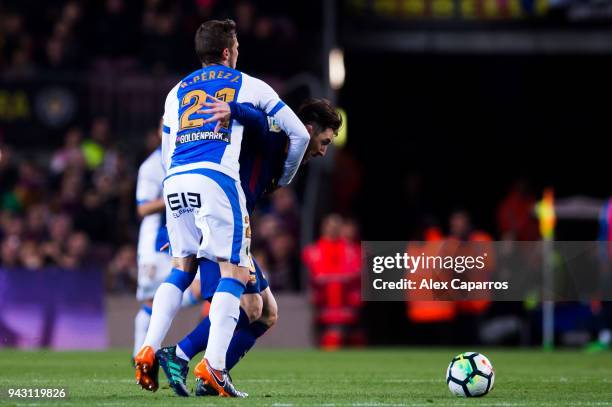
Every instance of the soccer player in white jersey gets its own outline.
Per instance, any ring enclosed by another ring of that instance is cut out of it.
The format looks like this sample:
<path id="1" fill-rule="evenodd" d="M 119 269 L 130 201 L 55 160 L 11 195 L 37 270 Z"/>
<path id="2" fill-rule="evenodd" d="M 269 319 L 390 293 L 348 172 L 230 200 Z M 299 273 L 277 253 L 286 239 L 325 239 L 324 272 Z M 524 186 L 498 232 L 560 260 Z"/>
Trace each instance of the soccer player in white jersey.
<path id="1" fill-rule="evenodd" d="M 215 114 L 209 120 L 213 121 L 234 119 L 246 126 L 240 157 L 240 174 L 242 186 L 247 200 L 247 210 L 251 213 L 263 196 L 277 188 L 277 181 L 281 176 L 287 152 L 288 138 L 266 114 L 245 104 L 216 101 L 208 104 L 206 111 Z M 255 270 L 251 270 L 252 279 L 246 288 L 241 298 L 241 314 L 229 347 L 226 358 L 226 367 L 230 371 L 255 344 L 256 340 L 276 323 L 278 312 L 276 301 L 262 270 L 253 258 Z M 169 385 L 178 396 L 186 397 L 190 395 L 186 382 L 189 369 L 188 364 L 199 352 L 206 349 L 209 335 L 210 319 L 205 317 L 196 328 L 175 346 L 167 346 L 156 352 L 156 357 L 168 380 Z M 323 157 L 342 123 L 341 117 L 335 109 L 328 101 L 320 99 L 309 99 L 298 109 L 298 115 L 310 133 L 311 139 L 303 160 L 303 164 L 316 157 Z M 201 283 L 201 297 L 207 301 L 216 290 L 220 276 L 218 264 L 204 258 L 200 263 L 200 273 L 205 276 Z M 197 379 L 195 396 L 217 395 L 217 393 Z M 169 143 L 168 138 L 164 138 L 164 143 Z"/>
<path id="2" fill-rule="evenodd" d="M 219 262 L 221 278 L 212 299 L 209 315 L 211 324 L 207 349 L 203 360 L 195 368 L 196 376 L 216 390 L 222 397 L 246 397 L 245 393 L 236 390 L 226 369 L 226 355 L 239 315 L 240 298 L 250 277 L 249 268 L 251 261 L 249 250 L 251 232 L 244 194 L 240 182 L 238 158 L 240 154 L 243 126 L 234 120 L 224 123 L 204 123 L 210 115 L 198 112 L 209 94 L 221 100 L 249 103 L 273 117 L 289 138 L 288 152 L 279 185 L 287 185 L 296 173 L 310 139 L 308 132 L 294 112 L 282 102 L 270 86 L 235 69 L 238 55 L 238 45 L 235 23 L 230 20 L 221 21 L 213 20 L 200 25 L 195 38 L 196 52 L 204 67 L 187 76 L 171 90 L 166 100 L 163 123 L 175 144 L 164 184 L 167 223 L 173 267 L 167 280 L 160 285 L 154 299 L 150 326 L 142 348 L 135 357 L 137 382 L 144 388 L 155 391 L 158 386 L 158 365 L 155 356 L 180 305 L 182 294 L 194 279 L 198 266 L 198 257 Z"/>
<path id="3" fill-rule="evenodd" d="M 160 146 L 149 155 L 141 165 L 138 172 L 136 191 L 137 215 L 142 219 L 140 225 L 137 250 L 138 258 L 138 277 L 137 300 L 142 304 L 134 320 L 134 358 L 143 344 L 149 325 L 152 305 L 155 292 L 160 285 L 167 278 L 171 268 L 171 256 L 165 251 L 159 251 L 168 240 L 165 216 L 165 206 L 162 192 L 162 184 L 166 174 Z M 190 289 L 184 292 L 182 306 L 194 305 L 198 302 L 199 288 L 196 292 Z M 161 141 L 162 129 L 161 120 L 158 132 Z M 198 283 L 192 287 L 197 288 Z"/>

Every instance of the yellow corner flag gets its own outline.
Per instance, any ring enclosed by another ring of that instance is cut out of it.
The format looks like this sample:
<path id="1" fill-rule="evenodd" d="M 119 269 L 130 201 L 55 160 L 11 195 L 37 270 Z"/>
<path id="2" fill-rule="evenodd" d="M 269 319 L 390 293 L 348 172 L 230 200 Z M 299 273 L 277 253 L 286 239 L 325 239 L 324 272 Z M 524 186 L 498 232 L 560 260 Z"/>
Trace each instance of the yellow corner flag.
<path id="1" fill-rule="evenodd" d="M 553 240 L 556 221 L 556 217 L 554 205 L 554 190 L 551 188 L 545 188 L 542 199 L 536 205 L 536 214 L 539 220 L 539 227 L 541 235 L 544 240 Z"/>

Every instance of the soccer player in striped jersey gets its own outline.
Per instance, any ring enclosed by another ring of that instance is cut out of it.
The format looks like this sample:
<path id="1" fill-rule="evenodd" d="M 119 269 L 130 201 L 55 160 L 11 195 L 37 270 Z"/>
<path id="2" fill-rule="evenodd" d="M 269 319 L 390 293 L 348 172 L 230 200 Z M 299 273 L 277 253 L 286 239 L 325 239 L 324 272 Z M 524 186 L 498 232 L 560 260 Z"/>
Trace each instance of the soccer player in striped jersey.
<path id="1" fill-rule="evenodd" d="M 135 358 L 137 382 L 145 389 L 155 391 L 158 387 L 158 365 L 155 355 L 180 305 L 182 294 L 194 279 L 201 257 L 219 263 L 221 276 L 212 299 L 209 313 L 211 324 L 208 344 L 203 362 L 196 367 L 195 373 L 224 397 L 247 397 L 245 393 L 238 391 L 234 386 L 226 368 L 226 353 L 239 317 L 240 298 L 250 277 L 250 228 L 245 196 L 240 182 L 239 159 L 244 127 L 232 119 L 219 123 L 206 121 L 211 115 L 198 111 L 209 95 L 228 102 L 249 103 L 274 117 L 289 139 L 287 156 L 278 184 L 287 185 L 295 174 L 309 142 L 309 134 L 294 112 L 283 103 L 269 85 L 235 69 L 238 55 L 238 45 L 235 22 L 212 20 L 201 25 L 196 34 L 194 47 L 203 67 L 186 76 L 171 90 L 166 99 L 163 121 L 173 142 L 173 149 L 163 188 L 166 205 L 166 217 L 172 258 L 172 269 L 166 281 L 160 285 L 153 302 L 151 321 L 142 347 Z"/>
<path id="2" fill-rule="evenodd" d="M 276 124 L 274 118 L 246 104 L 217 102 L 207 103 L 207 112 L 216 114 L 209 120 L 224 120 L 229 116 L 245 125 L 245 136 L 240 156 L 240 176 L 247 203 L 247 211 L 251 214 L 259 200 L 267 193 L 277 188 L 287 154 L 288 137 Z M 252 279 L 247 285 L 241 300 L 241 311 L 235 334 L 232 338 L 227 354 L 226 365 L 228 370 L 235 366 L 238 362 L 254 345 L 257 339 L 261 336 L 276 322 L 278 311 L 276 302 L 265 277 L 254 259 L 251 271 Z M 207 347 L 210 327 L 210 321 L 207 317 L 189 334 L 175 346 L 166 347 L 157 352 L 157 357 L 167 377 L 171 387 L 178 396 L 189 396 L 186 384 L 189 360 Z M 341 117 L 328 101 L 321 99 L 312 99 L 305 102 L 298 111 L 298 115 L 308 130 L 310 137 L 309 145 L 304 157 L 303 164 L 315 157 L 324 156 L 341 124 Z M 219 264 L 203 258 L 200 264 L 202 298 L 209 300 L 214 293 L 220 277 Z M 197 377 L 196 395 L 216 395 L 216 391 Z"/>

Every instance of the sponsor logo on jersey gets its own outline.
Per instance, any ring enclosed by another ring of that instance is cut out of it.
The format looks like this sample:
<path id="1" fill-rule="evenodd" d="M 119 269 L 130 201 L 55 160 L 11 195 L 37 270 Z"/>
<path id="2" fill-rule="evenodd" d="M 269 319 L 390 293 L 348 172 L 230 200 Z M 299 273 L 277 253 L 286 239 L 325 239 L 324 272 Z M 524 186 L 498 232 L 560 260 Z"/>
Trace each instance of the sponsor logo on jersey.
<path id="1" fill-rule="evenodd" d="M 177 136 L 176 141 L 176 146 L 183 144 L 199 141 L 222 141 L 227 143 L 231 143 L 231 135 L 228 133 L 208 131 L 196 131 L 188 133 Z"/>
<path id="2" fill-rule="evenodd" d="M 193 212 L 195 210 L 192 208 L 182 208 L 178 210 L 173 212 L 172 215 L 174 219 L 177 219 L 184 214 Z"/>
<path id="3" fill-rule="evenodd" d="M 186 209 L 201 208 L 201 198 L 200 193 L 188 192 L 186 193 L 172 193 L 167 195 L 166 198 L 168 203 L 168 207 L 173 211 L 176 211 L 182 209 Z"/>

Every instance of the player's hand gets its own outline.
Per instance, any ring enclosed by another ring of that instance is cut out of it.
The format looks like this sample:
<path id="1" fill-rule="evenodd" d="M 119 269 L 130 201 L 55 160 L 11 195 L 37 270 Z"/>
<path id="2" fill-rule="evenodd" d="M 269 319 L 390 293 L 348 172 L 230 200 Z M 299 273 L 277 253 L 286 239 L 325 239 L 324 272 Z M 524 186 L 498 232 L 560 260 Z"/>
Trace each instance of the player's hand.
<path id="1" fill-rule="evenodd" d="M 229 122 L 231 114 L 231 110 L 228 103 L 218 99 L 210 95 L 206 94 L 206 98 L 211 100 L 210 101 L 206 100 L 202 101 L 202 106 L 208 107 L 206 109 L 202 109 L 197 111 L 197 113 L 202 114 L 208 114 L 213 115 L 209 118 L 204 120 L 202 124 L 203 125 L 214 122 L 217 122 L 214 131 L 216 134 L 224 125 L 224 124 Z"/>

